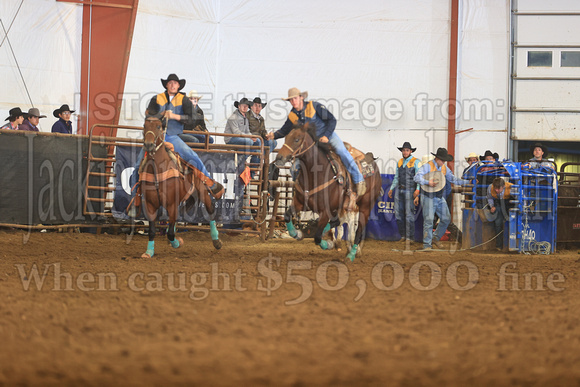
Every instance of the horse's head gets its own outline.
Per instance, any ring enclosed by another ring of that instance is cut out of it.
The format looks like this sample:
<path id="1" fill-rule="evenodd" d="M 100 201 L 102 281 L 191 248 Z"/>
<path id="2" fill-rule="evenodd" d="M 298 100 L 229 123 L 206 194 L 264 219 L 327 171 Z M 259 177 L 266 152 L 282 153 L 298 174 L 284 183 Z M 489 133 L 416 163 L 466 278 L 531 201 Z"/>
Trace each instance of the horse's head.
<path id="1" fill-rule="evenodd" d="M 154 153 L 159 144 L 163 143 L 163 136 L 164 130 L 161 119 L 155 116 L 150 116 L 146 118 L 143 129 L 144 143 L 143 147 L 146 152 L 150 153 Z"/>
<path id="2" fill-rule="evenodd" d="M 285 137 L 285 141 L 282 147 L 278 152 L 275 162 L 277 166 L 282 166 L 294 157 L 299 157 L 307 150 L 308 150 L 317 138 L 316 135 L 315 126 L 307 124 L 293 127 L 295 128 Z"/>

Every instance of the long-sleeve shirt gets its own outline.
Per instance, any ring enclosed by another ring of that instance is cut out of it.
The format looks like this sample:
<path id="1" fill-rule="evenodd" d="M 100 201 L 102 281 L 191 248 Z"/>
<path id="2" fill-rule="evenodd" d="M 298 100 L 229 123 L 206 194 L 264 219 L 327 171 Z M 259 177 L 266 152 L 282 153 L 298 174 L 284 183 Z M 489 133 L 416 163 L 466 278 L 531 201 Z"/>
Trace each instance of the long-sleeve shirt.
<path id="1" fill-rule="evenodd" d="M 19 125 L 18 130 L 27 131 L 32 131 L 39 132 L 39 131 L 38 127 L 35 126 L 31 124 L 31 123 L 29 120 L 25 119 L 23 123 L 24 124 Z"/>
<path id="2" fill-rule="evenodd" d="M 506 183 L 506 184 L 499 193 L 495 194 L 494 193 L 493 188 L 493 184 L 490 184 L 488 187 L 486 196 L 488 204 L 490 208 L 494 207 L 498 207 L 495 204 L 495 200 L 507 199 L 511 196 L 510 191 L 511 184 L 510 183 Z"/>
<path id="3" fill-rule="evenodd" d="M 250 135 L 249 122 L 247 116 L 250 112 L 246 112 L 246 118 L 237 108 L 228 119 L 225 128 L 224 133 L 243 135 Z M 227 137 L 224 139 L 225 143 L 229 143 L 232 137 Z"/>
<path id="4" fill-rule="evenodd" d="M 391 185 L 390 190 L 393 190 L 398 187 L 399 181 L 399 168 L 397 168 L 395 174 L 393 181 Z M 404 159 L 403 162 L 402 167 L 406 167 L 408 163 L 415 156 L 411 155 L 410 156 Z M 419 159 L 415 159 L 414 166 L 415 171 L 415 175 L 416 175 L 417 171 L 418 173 L 420 160 Z M 419 184 L 417 184 L 416 189 L 420 188 Z"/>
<path id="5" fill-rule="evenodd" d="M 421 185 L 425 185 L 429 183 L 423 176 L 431 171 L 431 162 L 429 162 L 420 167 L 418 172 L 416 174 L 414 180 Z M 448 167 L 445 174 L 446 180 L 454 184 L 459 185 L 464 185 L 469 183 L 469 180 L 465 180 L 455 177 Z M 434 164 L 437 171 L 441 171 L 442 167 L 437 164 L 435 160 L 431 161 Z"/>
<path id="6" fill-rule="evenodd" d="M 54 133 L 59 133 L 72 134 L 72 122 L 70 121 L 65 121 L 64 119 L 60 118 L 59 119 L 59 120 L 54 123 L 51 131 Z"/>
<path id="7" fill-rule="evenodd" d="M 296 124 L 313 123 L 316 127 L 316 133 L 319 138 L 324 137 L 330 138 L 330 136 L 334 133 L 337 123 L 336 119 L 332 114 L 325 106 L 317 102 L 311 101 L 304 101 L 304 105 L 303 109 L 299 111 L 294 108 L 290 112 L 286 121 L 281 128 L 274 133 L 274 139 L 285 137 L 293 128 Z"/>

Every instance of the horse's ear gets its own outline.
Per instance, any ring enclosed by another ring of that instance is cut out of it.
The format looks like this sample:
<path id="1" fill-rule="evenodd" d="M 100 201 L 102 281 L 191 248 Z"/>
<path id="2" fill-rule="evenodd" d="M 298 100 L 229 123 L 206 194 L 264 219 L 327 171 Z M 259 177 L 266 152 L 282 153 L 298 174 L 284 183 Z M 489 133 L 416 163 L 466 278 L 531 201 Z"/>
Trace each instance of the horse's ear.
<path id="1" fill-rule="evenodd" d="M 300 127 L 300 130 L 304 132 L 308 132 L 309 127 L 309 123 L 307 121 L 305 124 Z"/>

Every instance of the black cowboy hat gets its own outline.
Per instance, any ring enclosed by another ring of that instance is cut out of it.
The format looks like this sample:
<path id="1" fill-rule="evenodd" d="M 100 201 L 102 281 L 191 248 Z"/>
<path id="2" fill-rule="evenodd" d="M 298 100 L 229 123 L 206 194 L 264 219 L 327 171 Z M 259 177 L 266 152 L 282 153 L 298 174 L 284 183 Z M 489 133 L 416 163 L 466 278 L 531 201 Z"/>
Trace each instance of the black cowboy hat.
<path id="1" fill-rule="evenodd" d="M 440 148 L 442 147 L 438 148 L 436 153 L 430 153 L 433 155 L 437 158 L 438 158 L 444 161 L 453 161 L 453 156 L 449 154 L 446 148 Z"/>
<path id="2" fill-rule="evenodd" d="M 404 142 L 402 146 L 403 147 L 398 147 L 399 151 L 401 151 L 406 148 L 411 150 L 411 152 L 415 152 L 416 148 L 412 148 L 411 144 L 408 142 Z"/>
<path id="3" fill-rule="evenodd" d="M 234 104 L 235 108 L 238 108 L 239 105 L 241 105 L 245 104 L 251 107 L 253 104 L 253 102 L 248 100 L 246 97 L 244 97 L 239 101 L 235 101 Z"/>
<path id="4" fill-rule="evenodd" d="M 500 159 L 499 158 L 499 154 L 497 153 L 493 153 L 489 150 L 486 150 L 483 156 L 479 156 L 479 159 L 482 161 L 484 161 L 487 156 L 491 156 L 496 160 Z"/>
<path id="5" fill-rule="evenodd" d="M 53 111 L 53 115 L 55 118 L 59 118 L 59 114 L 60 114 L 65 111 L 69 111 L 72 113 L 76 112 L 75 111 L 70 109 L 68 104 L 63 104 L 61 107 Z"/>
<path id="6" fill-rule="evenodd" d="M 548 151 L 548 148 L 544 145 L 539 142 L 536 142 L 534 145 L 530 146 L 530 150 L 533 154 L 533 152 L 536 147 L 540 147 L 542 150 L 544 154 L 543 156 L 545 157 Z"/>
<path id="7" fill-rule="evenodd" d="M 255 97 L 252 102 L 254 105 L 254 103 L 258 103 L 262 105 L 262 108 L 266 108 L 264 107 L 268 104 L 266 102 L 262 102 L 262 101 L 260 97 Z"/>
<path id="8" fill-rule="evenodd" d="M 183 79 L 179 79 L 179 78 L 176 74 L 172 73 L 166 78 L 168 79 L 161 79 L 161 82 L 164 88 L 167 89 L 167 83 L 170 81 L 177 81 L 179 84 L 179 89 L 177 90 L 181 90 L 185 85 L 187 80 Z"/>
<path id="9" fill-rule="evenodd" d="M 10 120 L 8 119 L 15 118 L 21 116 L 22 116 L 26 117 L 26 113 L 22 112 L 21 108 L 20 107 L 16 107 L 9 110 L 9 116 L 4 120 Z"/>

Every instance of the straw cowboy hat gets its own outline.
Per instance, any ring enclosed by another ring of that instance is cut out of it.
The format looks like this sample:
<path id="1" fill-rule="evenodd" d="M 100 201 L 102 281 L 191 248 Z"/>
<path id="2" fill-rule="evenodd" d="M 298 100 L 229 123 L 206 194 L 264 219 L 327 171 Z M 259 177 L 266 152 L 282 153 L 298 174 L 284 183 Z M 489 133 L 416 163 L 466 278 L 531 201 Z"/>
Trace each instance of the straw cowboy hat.
<path id="1" fill-rule="evenodd" d="M 441 148 L 438 148 L 436 153 L 430 153 L 434 156 L 444 161 L 453 161 L 453 156 L 449 154 L 446 148 L 439 147 Z"/>
<path id="2" fill-rule="evenodd" d="M 75 111 L 70 109 L 68 104 L 62 104 L 61 107 L 53 111 L 53 116 L 56 118 L 60 118 L 59 116 L 62 112 L 69 111 L 70 111 L 71 114 L 75 112 Z"/>
<path id="3" fill-rule="evenodd" d="M 179 79 L 179 78 L 176 74 L 172 73 L 165 80 L 161 79 L 161 82 L 164 88 L 167 89 L 167 83 L 170 81 L 177 81 L 179 84 L 179 89 L 177 90 L 181 90 L 185 85 L 187 80 L 183 79 Z"/>
<path id="4" fill-rule="evenodd" d="M 469 155 L 465 157 L 465 160 L 468 162 L 470 158 L 474 158 L 478 159 L 479 157 L 479 155 L 474 152 L 472 152 L 468 154 Z"/>
<path id="5" fill-rule="evenodd" d="M 243 105 L 243 104 L 247 105 L 251 107 L 253 103 L 254 102 L 249 101 L 246 97 L 244 97 L 239 101 L 235 101 L 234 104 L 235 108 L 238 108 L 239 105 Z"/>
<path id="6" fill-rule="evenodd" d="M 45 118 L 48 116 L 42 115 L 41 115 L 38 108 L 30 108 L 27 114 L 25 115 L 28 117 L 32 117 Z"/>
<path id="7" fill-rule="evenodd" d="M 411 150 L 411 152 L 415 152 L 416 148 L 412 148 L 411 144 L 408 142 L 404 142 L 402 146 L 403 147 L 398 147 L 399 151 L 401 151 L 406 148 Z"/>
<path id="8" fill-rule="evenodd" d="M 297 96 L 302 96 L 305 100 L 308 96 L 308 92 L 306 91 L 302 92 L 297 88 L 290 88 L 288 91 L 288 97 L 286 98 L 282 98 L 282 99 L 287 101 Z"/>
<path id="9" fill-rule="evenodd" d="M 424 155 L 421 160 L 419 164 L 418 165 L 419 168 L 425 164 L 426 164 L 435 158 L 431 155 Z"/>
<path id="10" fill-rule="evenodd" d="M 266 102 L 262 102 L 261 98 L 259 97 L 255 97 L 252 102 L 254 103 L 252 104 L 254 104 L 258 103 L 262 105 L 262 109 L 263 107 L 264 109 L 267 104 Z"/>
<path id="11" fill-rule="evenodd" d="M 22 112 L 21 108 L 20 107 L 16 107 L 9 110 L 9 116 L 4 120 L 10 120 L 8 119 L 15 118 L 21 116 L 26 116 L 26 113 Z"/>
<path id="12" fill-rule="evenodd" d="M 421 186 L 424 191 L 431 193 L 440 191 L 445 187 L 446 183 L 446 179 L 444 174 L 440 171 L 431 171 L 423 176 L 425 180 L 432 180 L 437 184 L 433 187 L 427 184 Z"/>
<path id="13" fill-rule="evenodd" d="M 191 98 L 195 98 L 199 100 L 202 98 L 202 95 L 199 95 L 197 92 L 197 90 L 191 90 L 187 95 L 187 97 L 191 99 Z"/>
<path id="14" fill-rule="evenodd" d="M 534 145 L 530 146 L 530 150 L 533 154 L 533 152 L 536 147 L 540 147 L 542 150 L 544 154 L 543 156 L 545 157 L 548 151 L 548 148 L 544 145 L 539 142 L 536 142 Z"/>

